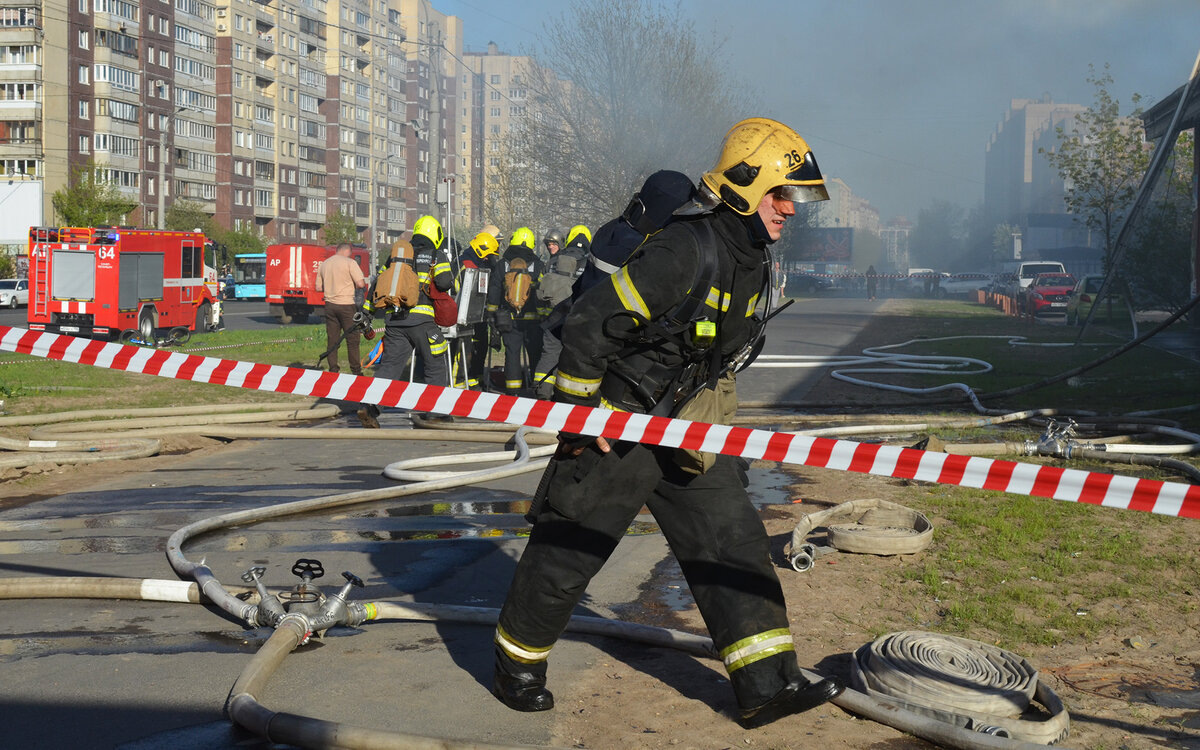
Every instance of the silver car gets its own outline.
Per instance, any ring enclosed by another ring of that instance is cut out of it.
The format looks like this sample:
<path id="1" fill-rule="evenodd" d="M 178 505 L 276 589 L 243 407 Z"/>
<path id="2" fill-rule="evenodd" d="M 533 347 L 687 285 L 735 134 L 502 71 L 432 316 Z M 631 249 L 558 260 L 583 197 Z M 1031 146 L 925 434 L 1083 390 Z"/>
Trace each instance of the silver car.
<path id="1" fill-rule="evenodd" d="M 12 308 L 28 305 L 29 288 L 27 279 L 5 279 L 0 281 L 0 306 Z"/>

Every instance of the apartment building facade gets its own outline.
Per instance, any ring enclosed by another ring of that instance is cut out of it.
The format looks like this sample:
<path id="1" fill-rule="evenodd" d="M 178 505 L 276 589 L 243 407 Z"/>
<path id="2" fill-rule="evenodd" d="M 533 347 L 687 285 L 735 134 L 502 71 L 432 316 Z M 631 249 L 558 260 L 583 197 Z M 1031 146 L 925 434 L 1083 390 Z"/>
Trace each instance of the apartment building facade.
<path id="1" fill-rule="evenodd" d="M 251 228 L 273 241 L 319 241 L 328 216 L 339 210 L 354 218 L 364 242 L 382 250 L 423 213 L 446 214 L 436 203 L 436 187 L 458 164 L 456 89 L 461 78 L 461 20 L 435 11 L 428 0 L 216 0 L 0 0 L 0 176 L 42 181 L 44 222 L 54 222 L 51 195 L 67 184 L 72 172 L 94 161 L 108 180 L 136 205 L 125 223 L 153 227 L 176 200 L 193 201 L 227 228 Z"/>

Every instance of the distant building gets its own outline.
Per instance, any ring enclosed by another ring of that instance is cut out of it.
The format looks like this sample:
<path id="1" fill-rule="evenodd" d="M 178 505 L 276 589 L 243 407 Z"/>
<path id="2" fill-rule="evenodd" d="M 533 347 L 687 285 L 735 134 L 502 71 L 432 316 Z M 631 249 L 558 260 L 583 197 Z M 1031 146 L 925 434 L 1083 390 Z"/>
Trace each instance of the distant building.
<path id="1" fill-rule="evenodd" d="M 909 237 L 914 225 L 904 217 L 895 217 L 888 222 L 887 226 L 880 230 L 880 236 L 883 248 L 883 257 L 886 264 L 893 270 L 907 269 L 909 265 Z"/>
<path id="2" fill-rule="evenodd" d="M 878 211 L 866 199 L 856 195 L 848 185 L 839 178 L 827 176 L 825 182 L 831 200 L 819 204 L 818 222 L 820 226 L 858 229 L 878 234 L 880 225 Z"/>
<path id="3" fill-rule="evenodd" d="M 1076 115 L 1087 110 L 1083 105 L 1056 103 L 1046 96 L 1039 100 L 1015 99 L 992 135 L 987 147 L 985 161 L 984 211 L 993 224 L 1007 224 L 1020 229 L 1023 240 L 1013 248 L 1023 248 L 1026 255 L 1060 247 L 1088 245 L 1087 230 L 1066 213 L 1064 182 L 1039 150 L 1052 150 L 1058 143 L 1056 129 L 1061 126 L 1068 130 L 1073 127 Z"/>

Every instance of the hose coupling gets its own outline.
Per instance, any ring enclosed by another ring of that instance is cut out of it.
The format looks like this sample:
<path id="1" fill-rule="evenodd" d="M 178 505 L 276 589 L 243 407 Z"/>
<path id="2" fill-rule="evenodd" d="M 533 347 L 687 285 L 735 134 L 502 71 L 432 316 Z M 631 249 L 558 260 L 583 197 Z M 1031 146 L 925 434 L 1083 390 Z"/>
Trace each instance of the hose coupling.
<path id="1" fill-rule="evenodd" d="M 790 558 L 790 563 L 794 570 L 798 572 L 806 572 L 812 568 L 817 554 L 815 545 L 808 543 L 804 543 L 794 550 Z"/>
<path id="2" fill-rule="evenodd" d="M 1007 729 L 1003 727 L 991 725 L 980 725 L 973 727 L 976 732 L 983 734 L 1005 738 L 1011 738 L 1011 735 Z"/>
<path id="3" fill-rule="evenodd" d="M 296 627 L 297 631 L 301 635 L 298 641 L 298 645 L 305 645 L 309 642 L 314 631 L 308 617 L 298 612 L 291 612 L 284 615 L 277 625 L 277 629 L 286 627 L 290 624 Z"/>

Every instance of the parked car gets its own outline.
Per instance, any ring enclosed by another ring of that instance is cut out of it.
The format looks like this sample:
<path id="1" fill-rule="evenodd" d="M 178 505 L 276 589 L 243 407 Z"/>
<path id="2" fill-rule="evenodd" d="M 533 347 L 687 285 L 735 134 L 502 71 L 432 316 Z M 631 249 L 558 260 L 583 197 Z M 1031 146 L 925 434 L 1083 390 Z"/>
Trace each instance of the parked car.
<path id="1" fill-rule="evenodd" d="M 930 268 L 918 268 L 912 267 L 907 270 L 908 278 L 902 282 L 910 294 L 917 296 L 937 296 L 935 289 L 937 283 L 943 275 Z"/>
<path id="2" fill-rule="evenodd" d="M 1020 264 L 1017 271 L 1021 289 L 1024 290 L 1029 288 L 1037 276 L 1041 274 L 1051 274 L 1068 275 L 1063 263 L 1056 261 L 1025 261 Z"/>
<path id="3" fill-rule="evenodd" d="M 15 308 L 19 306 L 27 306 L 28 302 L 29 288 L 27 279 L 5 279 L 0 281 L 0 306 Z"/>
<path id="4" fill-rule="evenodd" d="M 1104 275 L 1087 275 L 1080 278 L 1071 293 L 1066 306 L 1066 321 L 1068 325 L 1081 325 L 1093 306 L 1101 301 L 1098 296 Z M 1116 291 L 1116 285 L 1110 285 L 1103 302 L 1093 316 L 1094 320 L 1107 318 L 1111 314 L 1114 320 L 1118 314 L 1125 315 L 1128 310 L 1128 304 L 1124 296 Z"/>
<path id="5" fill-rule="evenodd" d="M 992 275 L 981 273 L 965 273 L 953 274 L 943 273 L 938 285 L 939 296 L 944 297 L 950 295 L 964 295 L 972 293 L 976 290 L 987 287 L 992 281 Z"/>
<path id="6" fill-rule="evenodd" d="M 1051 312 L 1065 314 L 1069 297 L 1076 283 L 1076 279 L 1070 275 L 1058 273 L 1041 273 L 1036 276 L 1025 292 L 1026 310 L 1034 316 Z"/>
<path id="7" fill-rule="evenodd" d="M 831 290 L 834 284 L 830 278 L 802 272 L 793 272 L 787 274 L 784 292 L 784 296 L 793 297 L 803 294 L 809 294 Z"/>

